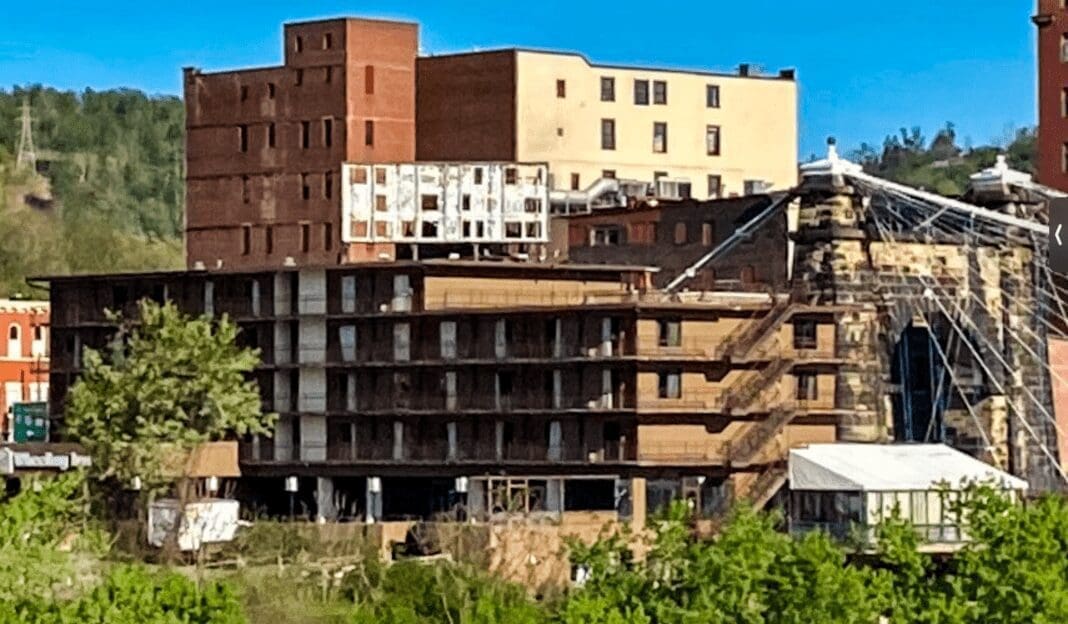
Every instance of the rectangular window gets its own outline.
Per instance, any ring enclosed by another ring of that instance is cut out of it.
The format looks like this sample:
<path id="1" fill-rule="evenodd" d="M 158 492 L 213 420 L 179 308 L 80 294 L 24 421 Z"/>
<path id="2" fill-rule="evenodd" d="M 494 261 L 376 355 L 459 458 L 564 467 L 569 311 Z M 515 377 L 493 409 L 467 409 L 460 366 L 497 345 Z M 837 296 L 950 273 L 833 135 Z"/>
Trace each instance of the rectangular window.
<path id="1" fill-rule="evenodd" d="M 615 81 L 613 77 L 601 77 L 600 82 L 600 97 L 601 101 L 611 102 L 615 100 Z"/>
<path id="2" fill-rule="evenodd" d="M 268 147 L 272 148 L 276 148 L 276 126 L 274 122 L 268 123 Z"/>
<path id="3" fill-rule="evenodd" d="M 310 248 L 310 223 L 301 223 L 300 226 L 301 252 L 307 253 Z"/>
<path id="4" fill-rule="evenodd" d="M 387 169 L 378 166 L 375 170 L 375 184 L 381 185 L 382 184 L 386 184 L 387 178 Z"/>
<path id="5" fill-rule="evenodd" d="M 303 52 L 303 38 L 300 36 L 296 36 L 294 43 L 294 48 L 296 52 Z"/>
<path id="6" fill-rule="evenodd" d="M 715 239 L 715 233 L 714 224 L 711 222 L 704 222 L 702 225 L 702 244 L 707 247 L 712 245 Z"/>
<path id="7" fill-rule="evenodd" d="M 249 95 L 249 87 L 246 85 L 241 85 L 240 88 L 240 99 L 242 102 L 247 100 Z"/>
<path id="8" fill-rule="evenodd" d="M 267 91 L 269 99 L 274 99 L 276 95 L 276 87 L 275 83 L 271 82 L 267 84 Z"/>
<path id="9" fill-rule="evenodd" d="M 558 98 L 566 98 L 566 84 L 565 80 L 561 79 L 556 79 L 556 94 Z"/>
<path id="10" fill-rule="evenodd" d="M 273 226 L 267 225 L 265 228 L 265 250 L 268 255 L 273 253 L 273 244 L 274 240 L 273 233 Z"/>
<path id="11" fill-rule="evenodd" d="M 310 147 L 310 121 L 301 121 L 301 145 L 304 150 Z"/>
<path id="12" fill-rule="evenodd" d="M 712 174 L 707 175 L 708 187 L 708 198 L 713 199 L 717 199 L 721 197 L 722 193 L 722 181 L 720 175 Z"/>
<path id="13" fill-rule="evenodd" d="M 817 346 L 817 323 L 813 320 L 799 320 L 794 322 L 793 326 L 794 330 L 794 349 L 815 349 Z"/>
<path id="14" fill-rule="evenodd" d="M 1061 111 L 1062 117 L 1068 117 L 1068 87 L 1062 88 L 1061 103 Z"/>
<path id="15" fill-rule="evenodd" d="M 375 69 L 373 65 L 366 65 L 364 72 L 364 84 L 365 94 L 369 95 L 374 94 L 375 88 Z"/>
<path id="16" fill-rule="evenodd" d="M 817 375 L 810 373 L 801 373 L 797 375 L 797 388 L 796 399 L 801 400 L 815 400 L 818 395 L 818 390 Z"/>
<path id="17" fill-rule="evenodd" d="M 570 178 L 571 186 L 571 190 L 579 190 L 580 186 L 580 174 L 576 173 L 572 173 Z"/>
<path id="18" fill-rule="evenodd" d="M 388 211 L 387 201 L 387 197 L 384 195 L 375 195 L 375 210 L 378 212 L 383 212 Z"/>
<path id="19" fill-rule="evenodd" d="M 248 152 L 249 145 L 248 134 L 248 125 L 239 125 L 239 148 L 241 152 Z"/>
<path id="20" fill-rule="evenodd" d="M 323 246 L 325 251 L 331 251 L 332 249 L 333 238 L 332 223 L 324 223 L 323 226 Z"/>
<path id="21" fill-rule="evenodd" d="M 303 80 L 304 70 L 302 69 L 295 69 L 295 79 L 294 81 L 296 86 L 299 86 L 303 84 Z"/>
<path id="22" fill-rule="evenodd" d="M 716 125 L 708 125 L 706 128 L 706 153 L 709 155 L 720 155 L 720 126 Z"/>
<path id="23" fill-rule="evenodd" d="M 249 224 L 242 224 L 242 255 L 249 255 L 251 251 L 252 226 Z"/>
<path id="24" fill-rule="evenodd" d="M 653 81 L 653 103 L 657 105 L 667 105 L 667 88 L 666 81 Z"/>
<path id="25" fill-rule="evenodd" d="M 333 72 L 333 66 L 326 66 L 324 69 L 324 82 L 328 84 L 332 82 Z"/>
<path id="26" fill-rule="evenodd" d="M 676 347 L 681 346 L 681 321 L 677 319 L 658 319 L 658 334 L 659 336 L 658 343 L 660 347 Z"/>
<path id="27" fill-rule="evenodd" d="M 764 193 L 767 188 L 767 186 L 763 180 L 744 180 L 743 187 L 744 195 L 755 195 Z"/>
<path id="28" fill-rule="evenodd" d="M 474 172 L 474 182 L 477 186 L 483 184 L 483 167 L 475 167 Z"/>
<path id="29" fill-rule="evenodd" d="M 327 50 L 331 49 L 332 45 L 332 33 L 325 33 L 322 37 L 322 49 Z"/>
<path id="30" fill-rule="evenodd" d="M 615 119 L 601 119 L 601 146 L 603 150 L 615 150 Z"/>
<path id="31" fill-rule="evenodd" d="M 648 105 L 649 101 L 649 84 L 647 80 L 634 80 L 634 103 L 637 105 Z"/>
<path id="32" fill-rule="evenodd" d="M 323 197 L 326 199 L 331 199 L 332 197 L 333 180 L 332 171 L 325 171 L 323 179 Z"/>
<path id="33" fill-rule="evenodd" d="M 706 107 L 711 108 L 720 108 L 720 91 L 718 85 L 708 84 L 710 85 L 706 85 Z"/>
<path id="34" fill-rule="evenodd" d="M 530 214 L 536 214 L 541 212 L 542 207 L 541 198 L 528 198 L 530 197 L 524 199 L 524 212 Z"/>
<path id="35" fill-rule="evenodd" d="M 326 147 L 332 147 L 333 122 L 332 118 L 325 118 L 322 120 L 323 140 L 323 145 Z"/>
<path id="36" fill-rule="evenodd" d="M 658 373 L 658 396 L 662 399 L 679 399 L 681 396 L 681 373 L 676 370 L 671 372 L 662 372 Z"/>
<path id="37" fill-rule="evenodd" d="M 654 122 L 653 126 L 653 153 L 667 153 L 667 126 L 666 122 Z"/>
<path id="38" fill-rule="evenodd" d="M 688 240 L 687 224 L 684 222 L 676 222 L 674 230 L 674 244 L 679 245 L 686 244 Z"/>
<path id="39" fill-rule="evenodd" d="M 365 146 L 374 146 L 374 122 L 371 120 L 365 120 Z"/>
<path id="40" fill-rule="evenodd" d="M 517 183 L 517 170 L 513 167 L 509 167 L 505 169 L 505 183 L 509 185 L 513 185 Z"/>
<path id="41" fill-rule="evenodd" d="M 250 202 L 250 179 L 248 175 L 242 175 L 242 201 L 246 204 Z"/>
<path id="42" fill-rule="evenodd" d="M 1060 57 L 1062 62 L 1068 62 L 1068 33 L 1063 33 L 1061 40 Z"/>
<path id="43" fill-rule="evenodd" d="M 616 179 L 616 170 L 609 170 L 605 169 L 607 170 L 602 170 L 602 178 L 612 179 Z"/>
<path id="44" fill-rule="evenodd" d="M 439 208 L 437 195 L 427 194 L 421 195 L 421 209 L 424 211 L 435 211 Z"/>
<path id="45" fill-rule="evenodd" d="M 303 200 L 310 200 L 310 193 L 309 174 L 305 173 L 301 173 L 300 176 L 301 191 L 301 195 Z"/>
<path id="46" fill-rule="evenodd" d="M 622 229 L 618 226 L 610 225 L 608 226 L 597 226 L 592 229 L 590 234 L 591 240 L 590 242 L 591 246 L 616 246 L 622 244 Z"/>
<path id="47" fill-rule="evenodd" d="M 469 193 L 464 193 L 462 196 L 462 203 L 461 207 L 462 211 L 471 211 L 471 197 Z"/>

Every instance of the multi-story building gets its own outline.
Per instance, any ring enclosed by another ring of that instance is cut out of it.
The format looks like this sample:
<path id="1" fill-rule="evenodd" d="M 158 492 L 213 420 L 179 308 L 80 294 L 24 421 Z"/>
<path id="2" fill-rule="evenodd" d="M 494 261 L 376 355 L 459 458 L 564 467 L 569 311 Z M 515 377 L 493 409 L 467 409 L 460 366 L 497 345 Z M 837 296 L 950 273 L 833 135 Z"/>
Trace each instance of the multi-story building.
<path id="1" fill-rule="evenodd" d="M 369 263 L 322 269 L 288 269 L 243 273 L 202 271 L 51 279 L 53 319 L 52 411 L 59 420 L 66 390 L 78 373 L 81 349 L 102 346 L 112 331 L 101 309 L 129 309 L 138 298 L 169 299 L 189 313 L 228 314 L 242 326 L 241 343 L 261 349 L 262 364 L 256 373 L 265 408 L 281 414 L 274 437 L 243 441 L 241 498 L 272 513 L 288 512 L 284 477 L 299 476 L 298 500 L 312 513 L 326 517 L 428 517 L 463 501 L 469 514 L 481 517 L 507 511 L 607 510 L 638 518 L 673 497 L 686 496 L 712 511 L 733 495 L 765 499 L 782 481 L 786 447 L 804 442 L 835 440 L 835 307 L 816 308 L 770 295 L 693 293 L 669 297 L 651 288 L 649 268 L 502 262 L 426 261 Z"/>
<path id="2" fill-rule="evenodd" d="M 557 204 L 592 202 L 607 186 L 602 179 L 660 182 L 654 194 L 683 197 L 725 197 L 793 187 L 797 180 L 797 89 L 793 69 L 771 76 L 756 75 L 745 64 L 734 74 L 594 64 L 580 54 L 516 49 L 421 57 L 417 62 L 417 157 L 422 160 L 486 160 L 548 162 Z M 574 199 L 569 193 L 587 193 L 587 199 Z"/>
<path id="3" fill-rule="evenodd" d="M 1038 162 L 1038 182 L 1068 192 L 1068 10 L 1061 0 L 1038 0 L 1036 14 L 1032 19 L 1038 29 Z"/>
<path id="4" fill-rule="evenodd" d="M 39 402 L 47 400 L 49 381 L 49 355 L 48 348 L 49 302 L 43 301 L 0 299 L 0 385 L 0 431 L 8 432 L 10 428 L 8 418 L 14 404 L 26 402 Z"/>
<path id="5" fill-rule="evenodd" d="M 343 161 L 380 162 L 411 161 L 415 156 L 415 60 L 418 49 L 417 24 L 361 19 L 335 19 L 287 24 L 284 29 L 284 65 L 274 67 L 207 73 L 191 67 L 185 70 L 187 188 L 186 245 L 188 267 L 226 268 L 281 266 L 288 261 L 303 265 L 337 264 L 351 254 L 358 257 L 376 257 L 379 251 L 361 245 L 348 250 L 342 246 L 340 175 Z"/>

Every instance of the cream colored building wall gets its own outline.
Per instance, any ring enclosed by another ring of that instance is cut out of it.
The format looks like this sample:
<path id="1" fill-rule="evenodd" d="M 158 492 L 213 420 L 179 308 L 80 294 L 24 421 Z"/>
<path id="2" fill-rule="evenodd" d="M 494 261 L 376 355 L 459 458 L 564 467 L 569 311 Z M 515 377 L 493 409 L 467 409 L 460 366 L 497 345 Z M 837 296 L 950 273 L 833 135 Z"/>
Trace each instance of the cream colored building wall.
<path id="1" fill-rule="evenodd" d="M 516 158 L 520 161 L 548 162 L 556 189 L 570 188 L 571 173 L 580 174 L 580 188 L 586 188 L 607 169 L 615 170 L 616 177 L 652 181 L 654 172 L 666 172 L 669 178 L 689 178 L 694 198 L 707 197 L 707 175 L 721 175 L 723 195 L 742 194 L 744 180 L 765 180 L 778 190 L 795 186 L 797 168 L 797 86 L 794 80 L 594 66 L 578 55 L 518 51 L 517 56 Z M 604 117 L 616 120 L 616 150 L 601 150 L 601 121 Z M 667 122 L 667 153 L 653 153 L 653 122 Z M 721 126 L 720 156 L 706 154 L 706 125 Z M 634 79 L 649 80 L 649 105 L 634 104 Z M 600 77 L 615 78 L 615 102 L 601 102 Z M 667 82 L 667 105 L 652 104 L 654 80 Z M 710 83 L 720 87 L 720 108 L 706 107 L 706 86 Z M 566 97 L 557 98 L 556 80 L 565 80 Z"/>
<path id="2" fill-rule="evenodd" d="M 616 303 L 628 299 L 627 286 L 621 282 L 597 281 L 487 278 L 469 277 L 426 277 L 424 287 L 425 309 L 430 310 L 448 308 L 470 308 L 516 305 L 573 305 L 585 303 Z"/>

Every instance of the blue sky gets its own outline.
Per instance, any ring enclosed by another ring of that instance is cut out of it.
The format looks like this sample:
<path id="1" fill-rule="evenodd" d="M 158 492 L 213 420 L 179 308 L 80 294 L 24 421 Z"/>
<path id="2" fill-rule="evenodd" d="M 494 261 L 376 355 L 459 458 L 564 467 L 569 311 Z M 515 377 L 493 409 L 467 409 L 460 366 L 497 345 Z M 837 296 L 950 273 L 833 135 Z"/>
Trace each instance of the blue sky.
<path id="1" fill-rule="evenodd" d="M 207 70 L 277 64 L 281 58 L 281 23 L 348 14 L 420 21 L 423 52 L 437 53 L 516 45 L 581 51 L 597 62 L 731 70 L 744 61 L 769 71 L 796 66 L 800 87 L 800 159 L 823 152 L 826 137 L 833 134 L 846 149 L 865 141 L 877 143 L 902 126 L 920 125 L 929 137 L 948 120 L 957 124 L 958 136 L 975 144 L 1003 141 L 1011 127 L 1036 123 L 1033 0 L 902 0 L 879 2 L 848 0 L 705 0 L 701 2 L 612 2 L 472 0 L 457 2 L 295 0 L 247 2 L 187 0 L 183 2 L 58 0 L 45 3 L 4 1 L 0 19 L 0 88 L 35 82 L 71 89 L 129 86 L 157 93 L 180 94 L 180 67 L 193 64 Z"/>

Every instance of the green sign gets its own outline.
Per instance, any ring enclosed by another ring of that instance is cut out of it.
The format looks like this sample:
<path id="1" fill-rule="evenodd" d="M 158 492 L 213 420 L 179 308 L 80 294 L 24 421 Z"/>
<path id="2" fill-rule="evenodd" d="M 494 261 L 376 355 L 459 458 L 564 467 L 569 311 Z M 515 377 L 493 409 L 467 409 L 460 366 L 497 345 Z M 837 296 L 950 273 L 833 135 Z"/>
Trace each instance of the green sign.
<path id="1" fill-rule="evenodd" d="M 24 442 L 43 442 L 48 440 L 48 423 L 47 402 L 33 402 L 31 403 L 17 403 L 13 405 L 12 412 L 13 441 L 17 443 Z"/>

